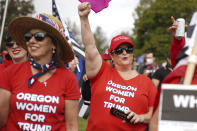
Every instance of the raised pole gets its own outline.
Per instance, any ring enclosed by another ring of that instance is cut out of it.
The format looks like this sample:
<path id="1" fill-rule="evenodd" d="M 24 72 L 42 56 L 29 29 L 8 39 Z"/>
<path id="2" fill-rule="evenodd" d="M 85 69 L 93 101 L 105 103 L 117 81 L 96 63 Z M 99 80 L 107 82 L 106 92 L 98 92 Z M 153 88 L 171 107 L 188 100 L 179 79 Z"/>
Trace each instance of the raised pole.
<path id="1" fill-rule="evenodd" d="M 8 3 L 9 0 L 6 0 L 4 12 L 2 23 L 0 37 L 0 48 L 1 50 L 2 40 L 3 34 L 5 22 L 6 16 L 7 15 Z"/>

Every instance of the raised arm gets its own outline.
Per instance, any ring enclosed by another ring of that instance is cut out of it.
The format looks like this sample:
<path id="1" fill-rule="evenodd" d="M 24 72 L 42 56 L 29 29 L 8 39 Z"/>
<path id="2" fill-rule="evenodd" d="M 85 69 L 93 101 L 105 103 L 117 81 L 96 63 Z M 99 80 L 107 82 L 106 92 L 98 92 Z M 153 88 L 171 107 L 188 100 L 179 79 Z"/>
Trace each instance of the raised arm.
<path id="1" fill-rule="evenodd" d="M 177 25 L 176 21 L 173 16 L 171 16 L 172 26 L 171 25 L 168 29 L 170 33 L 171 33 L 173 37 L 173 41 L 172 41 L 170 50 L 170 54 L 172 66 L 173 69 L 175 67 L 177 63 L 176 64 L 176 59 L 178 55 L 183 48 L 185 44 L 185 38 L 183 37 L 182 39 L 178 40 L 175 36 L 175 32 L 177 28 Z"/>
<path id="2" fill-rule="evenodd" d="M 92 78 L 92 77 L 96 76 L 96 75 L 101 67 L 102 63 L 102 59 L 100 55 L 96 46 L 96 45 L 95 41 L 94 36 L 91 30 L 88 18 L 88 16 L 91 10 L 90 8 L 90 4 L 87 2 L 83 2 L 85 3 L 81 3 L 78 7 L 78 11 L 80 19 L 81 25 L 81 30 L 82 40 L 85 47 L 86 63 L 86 73 L 88 77 L 88 78 Z"/>

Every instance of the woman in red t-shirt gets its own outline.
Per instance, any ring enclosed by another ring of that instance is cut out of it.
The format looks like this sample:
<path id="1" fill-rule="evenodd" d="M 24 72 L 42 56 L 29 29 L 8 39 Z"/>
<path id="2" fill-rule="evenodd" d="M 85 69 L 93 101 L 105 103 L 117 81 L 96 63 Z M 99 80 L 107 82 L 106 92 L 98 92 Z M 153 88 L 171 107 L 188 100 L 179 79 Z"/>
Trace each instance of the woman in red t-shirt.
<path id="1" fill-rule="evenodd" d="M 8 67 L 13 64 L 17 64 L 25 61 L 28 59 L 27 52 L 25 49 L 20 46 L 15 42 L 14 42 L 11 37 L 7 32 L 6 37 L 6 42 L 5 40 L 7 51 L 4 51 L 3 54 L 3 64 L 0 64 L 0 71 L 3 72 L 3 70 L 7 68 Z M 6 129 L 4 128 L 0 128 L 0 131 L 4 131 Z"/>
<path id="2" fill-rule="evenodd" d="M 10 131 L 29 130 L 55 130 L 62 131 L 69 130 L 78 131 L 78 108 L 80 93 L 76 77 L 73 72 L 64 67 L 74 58 L 73 52 L 65 37 L 64 29 L 59 20 L 52 16 L 44 13 L 42 14 L 38 14 L 36 18 L 28 17 L 19 17 L 11 21 L 11 22 L 8 26 L 8 31 L 13 39 L 28 51 L 30 57 L 29 61 L 11 66 L 5 69 L 0 75 L 0 87 L 2 88 L 0 92 L 0 126 L 6 123 L 6 130 Z"/>
<path id="3" fill-rule="evenodd" d="M 156 94 L 156 88 L 152 82 L 147 76 L 139 74 L 137 71 L 132 69 L 134 58 L 133 50 L 134 46 L 129 37 L 124 35 L 119 35 L 113 38 L 110 45 L 109 52 L 113 62 L 113 66 L 109 66 L 102 58 L 97 49 L 94 37 L 89 24 L 88 17 L 90 10 L 90 4 L 86 2 L 82 3 L 78 7 L 78 12 L 80 17 L 81 25 L 81 30 L 83 43 L 85 47 L 86 59 L 86 73 L 91 83 L 91 100 L 89 118 L 88 122 L 87 131 L 118 131 L 122 130 L 143 131 L 147 128 L 147 124 L 150 120 L 152 115 L 153 107 L 154 102 Z M 110 114 L 110 109 L 112 113 L 114 108 L 123 111 L 127 116 L 123 118 L 123 120 Z"/>

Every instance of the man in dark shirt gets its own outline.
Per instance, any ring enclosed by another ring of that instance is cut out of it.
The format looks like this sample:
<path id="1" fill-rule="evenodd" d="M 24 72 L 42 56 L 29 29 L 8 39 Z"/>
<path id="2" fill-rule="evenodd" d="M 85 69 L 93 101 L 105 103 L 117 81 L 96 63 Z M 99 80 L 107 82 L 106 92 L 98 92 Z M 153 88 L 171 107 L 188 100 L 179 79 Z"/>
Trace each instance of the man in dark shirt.
<path id="1" fill-rule="evenodd" d="M 168 74 L 172 71 L 171 65 L 170 54 L 169 56 L 168 54 L 167 59 L 166 65 L 163 66 L 157 70 L 156 71 L 153 75 L 152 78 L 152 80 L 156 87 L 159 88 L 161 83 Z"/>

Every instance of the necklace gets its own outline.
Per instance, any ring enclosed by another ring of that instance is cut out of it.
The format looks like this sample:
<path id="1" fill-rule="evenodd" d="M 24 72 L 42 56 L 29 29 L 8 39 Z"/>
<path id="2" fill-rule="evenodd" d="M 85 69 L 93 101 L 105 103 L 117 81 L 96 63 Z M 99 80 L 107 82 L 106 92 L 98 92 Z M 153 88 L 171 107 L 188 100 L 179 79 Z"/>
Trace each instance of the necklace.
<path id="1" fill-rule="evenodd" d="M 47 86 L 47 82 L 45 80 L 43 83 L 45 87 Z"/>

